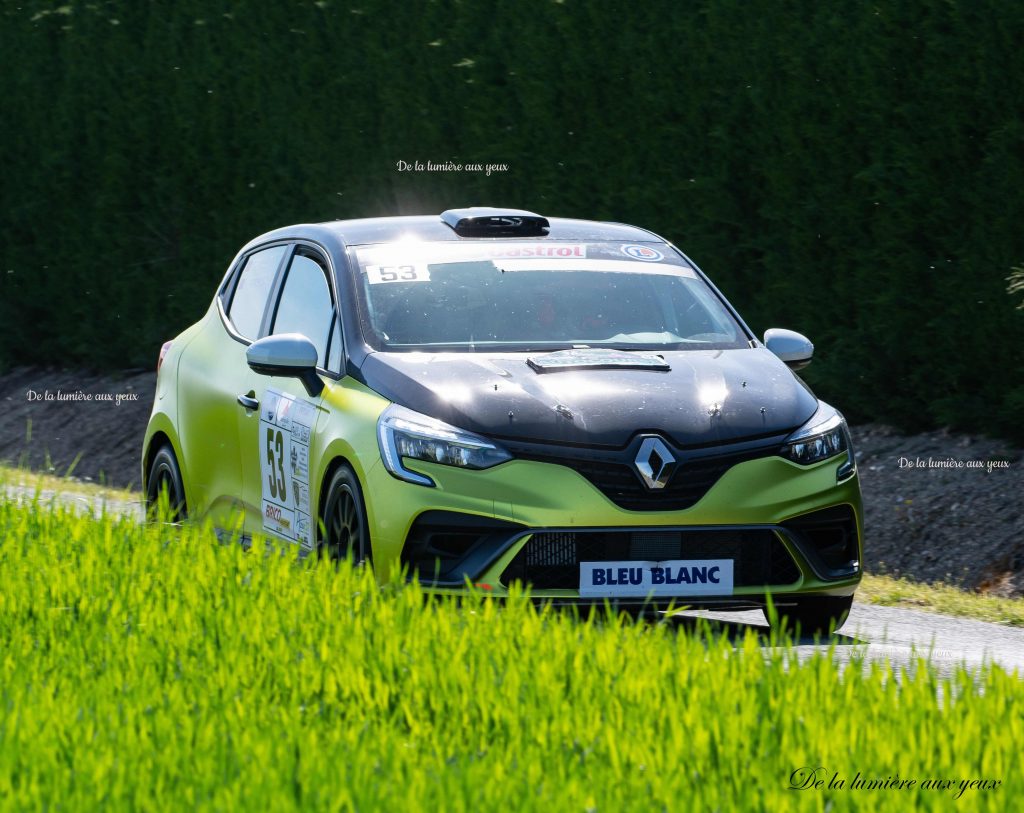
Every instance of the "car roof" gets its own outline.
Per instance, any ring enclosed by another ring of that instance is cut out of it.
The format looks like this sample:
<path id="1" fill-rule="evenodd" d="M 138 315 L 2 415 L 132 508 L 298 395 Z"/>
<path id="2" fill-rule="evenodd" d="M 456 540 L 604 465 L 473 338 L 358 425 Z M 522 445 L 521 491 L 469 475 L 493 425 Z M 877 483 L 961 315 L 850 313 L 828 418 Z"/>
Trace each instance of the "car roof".
<path id="1" fill-rule="evenodd" d="M 564 218 L 549 218 L 548 234 L 541 236 L 468 237 L 459 235 L 437 215 L 429 216 L 396 216 L 332 221 L 316 224 L 304 224 L 277 229 L 262 235 L 249 243 L 243 251 L 269 241 L 288 239 L 307 239 L 340 249 L 346 246 L 383 243 L 407 237 L 428 241 L 472 242 L 482 240 L 566 240 L 592 242 L 612 241 L 619 242 L 666 243 L 664 239 L 647 230 L 624 224 Z"/>

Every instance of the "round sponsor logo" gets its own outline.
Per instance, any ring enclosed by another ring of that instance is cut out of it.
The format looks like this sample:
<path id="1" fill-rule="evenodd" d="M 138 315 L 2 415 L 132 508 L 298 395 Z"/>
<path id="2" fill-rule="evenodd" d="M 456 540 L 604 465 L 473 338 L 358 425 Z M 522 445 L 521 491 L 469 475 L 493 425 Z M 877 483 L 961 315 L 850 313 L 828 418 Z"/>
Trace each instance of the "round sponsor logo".
<path id="1" fill-rule="evenodd" d="M 656 262 L 660 261 L 665 257 L 662 253 L 653 248 L 643 245 L 634 244 L 622 246 L 621 250 L 625 254 L 634 259 L 649 262 Z"/>

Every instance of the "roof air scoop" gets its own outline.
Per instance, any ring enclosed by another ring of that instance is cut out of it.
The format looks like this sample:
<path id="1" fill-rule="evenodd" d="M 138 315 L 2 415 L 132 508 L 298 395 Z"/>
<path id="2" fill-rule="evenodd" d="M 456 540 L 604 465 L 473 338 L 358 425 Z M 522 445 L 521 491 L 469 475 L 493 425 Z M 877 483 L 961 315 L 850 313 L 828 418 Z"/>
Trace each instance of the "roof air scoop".
<path id="1" fill-rule="evenodd" d="M 472 207 L 468 208 L 447 210 L 440 215 L 442 221 L 452 228 L 461 237 L 506 237 L 527 236 L 532 237 L 545 235 L 549 228 L 549 221 L 544 217 L 528 211 L 487 207 Z"/>

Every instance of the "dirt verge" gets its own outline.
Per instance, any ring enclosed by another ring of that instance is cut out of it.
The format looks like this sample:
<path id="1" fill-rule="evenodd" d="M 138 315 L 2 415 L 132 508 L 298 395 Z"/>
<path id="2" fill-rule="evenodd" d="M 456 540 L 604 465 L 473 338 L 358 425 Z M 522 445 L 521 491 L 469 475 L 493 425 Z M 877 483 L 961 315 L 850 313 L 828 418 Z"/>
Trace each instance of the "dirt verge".
<path id="1" fill-rule="evenodd" d="M 152 408 L 156 379 L 155 372 L 130 371 L 121 374 L 92 375 L 78 371 L 17 368 L 0 377 L 0 396 L 3 406 L 0 416 L 0 460 L 63 476 L 70 468 L 76 477 L 121 487 L 139 488 L 141 481 L 141 448 L 146 425 Z"/>

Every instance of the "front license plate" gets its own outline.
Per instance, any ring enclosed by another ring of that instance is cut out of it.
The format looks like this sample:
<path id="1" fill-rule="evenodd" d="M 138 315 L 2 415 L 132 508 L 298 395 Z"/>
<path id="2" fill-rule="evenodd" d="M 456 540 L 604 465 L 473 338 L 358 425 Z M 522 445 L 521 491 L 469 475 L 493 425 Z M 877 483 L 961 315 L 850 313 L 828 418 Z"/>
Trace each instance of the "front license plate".
<path id="1" fill-rule="evenodd" d="M 580 562 L 580 597 L 645 597 L 649 596 L 682 597 L 712 595 L 731 595 L 733 591 L 733 560 L 725 559 L 702 560 Z"/>

